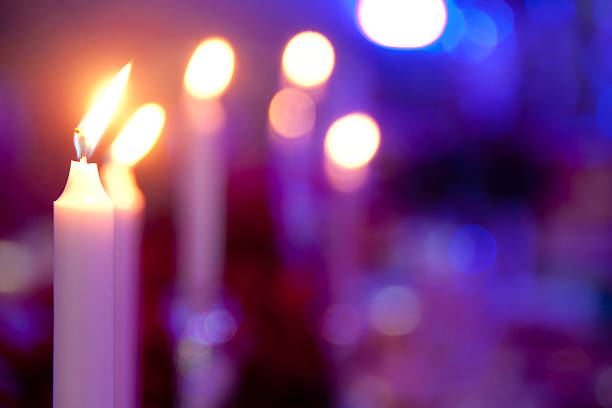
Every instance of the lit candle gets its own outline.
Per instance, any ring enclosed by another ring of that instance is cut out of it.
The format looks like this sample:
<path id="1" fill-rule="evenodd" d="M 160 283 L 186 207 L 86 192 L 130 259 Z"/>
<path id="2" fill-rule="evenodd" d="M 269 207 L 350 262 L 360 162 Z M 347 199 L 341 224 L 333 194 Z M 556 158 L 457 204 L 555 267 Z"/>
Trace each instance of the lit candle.
<path id="1" fill-rule="evenodd" d="M 118 74 L 100 96 L 75 130 L 75 145 L 79 161 L 72 161 L 66 186 L 62 194 L 54 203 L 54 313 L 53 364 L 53 405 L 57 408 L 106 408 L 114 406 L 113 361 L 113 203 L 103 189 L 96 164 L 87 162 L 111 118 L 124 90 L 131 68 L 129 63 Z"/>
<path id="2" fill-rule="evenodd" d="M 178 265 L 179 273 L 178 282 L 180 295 L 191 309 L 200 312 L 211 306 L 216 297 L 222 269 L 225 217 L 224 207 L 225 203 L 226 171 L 220 135 L 225 123 L 225 111 L 219 99 L 232 79 L 235 64 L 234 53 L 228 42 L 220 38 L 212 38 L 204 41 L 197 47 L 190 60 L 185 73 L 184 82 L 186 93 L 185 102 L 191 128 L 186 132 L 188 140 L 184 140 L 181 154 L 183 158 L 179 188 L 178 223 Z"/>
<path id="3" fill-rule="evenodd" d="M 330 274 L 330 290 L 335 301 L 348 302 L 352 296 L 356 296 L 356 287 L 359 270 L 356 239 L 358 231 L 359 220 L 363 218 L 364 196 L 358 192 L 367 179 L 369 164 L 377 152 L 380 142 L 380 131 L 376 122 L 368 115 L 361 113 L 353 113 L 337 119 L 327 131 L 324 142 L 325 159 L 324 164 L 327 175 L 332 186 L 341 193 L 333 196 L 330 202 L 329 219 L 326 224 L 328 237 L 333 237 L 327 249 Z"/>
<path id="4" fill-rule="evenodd" d="M 143 208 L 146 201 L 136 182 L 132 167 L 150 151 L 157 141 L 165 122 L 165 111 L 157 104 L 148 104 L 139 108 L 111 145 L 111 161 L 102 168 L 102 177 L 105 187 L 115 206 L 114 221 L 115 229 L 114 233 L 115 307 L 115 408 L 133 408 L 139 405 L 138 393 L 139 385 L 138 367 L 139 363 L 138 343 L 139 267 L 141 248 Z"/>
<path id="5" fill-rule="evenodd" d="M 279 214 L 279 245 L 282 249 L 285 267 L 290 270 L 303 270 L 304 263 L 311 258 L 316 242 L 316 219 L 317 215 L 313 185 L 313 169 L 319 161 L 320 146 L 313 141 L 317 140 L 315 126 L 318 104 L 323 102 L 328 81 L 334 69 L 335 55 L 331 42 L 321 33 L 310 31 L 304 31 L 293 36 L 285 46 L 282 56 L 282 76 L 280 82 L 283 87 L 272 99 L 268 110 L 271 145 L 271 153 L 270 158 L 276 170 L 277 180 L 274 184 L 272 192 L 275 196 L 271 202 L 273 214 Z"/>
<path id="6" fill-rule="evenodd" d="M 324 85 L 332 73 L 335 62 L 335 55 L 333 47 L 329 40 L 325 36 L 320 33 L 312 31 L 305 31 L 297 34 L 287 43 L 282 56 L 282 64 L 284 76 L 294 85 L 304 88 L 308 88 L 312 89 Z"/>
<path id="7" fill-rule="evenodd" d="M 338 190 L 347 192 L 356 190 L 365 182 L 368 172 L 368 165 L 376 153 L 380 143 L 380 131 L 377 123 L 368 115 L 361 113 L 353 113 L 340 118 L 331 125 L 325 137 L 324 143 L 325 159 L 325 170 L 332 185 Z"/>

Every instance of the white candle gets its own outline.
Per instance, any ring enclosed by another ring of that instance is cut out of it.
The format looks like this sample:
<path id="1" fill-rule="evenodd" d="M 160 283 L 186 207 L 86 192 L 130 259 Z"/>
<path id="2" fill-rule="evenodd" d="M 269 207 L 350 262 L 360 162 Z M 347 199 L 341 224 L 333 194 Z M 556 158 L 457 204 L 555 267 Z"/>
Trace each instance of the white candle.
<path id="1" fill-rule="evenodd" d="M 56 408 L 98 407 L 103 408 L 113 407 L 113 203 L 102 188 L 96 163 L 72 161 L 67 184 L 63 193 L 54 204 L 54 343 L 53 403 Z"/>
<path id="2" fill-rule="evenodd" d="M 165 115 L 164 110 L 157 104 L 147 104 L 137 110 L 111 146 L 112 161 L 102 168 L 102 177 L 105 188 L 115 205 L 114 221 L 115 225 L 114 237 L 115 311 L 114 328 L 115 338 L 115 408 L 133 408 L 140 405 L 139 394 L 140 385 L 139 370 L 139 310 L 140 262 L 142 235 L 142 224 L 145 199 L 137 184 L 131 167 L 147 154 L 157 141 L 164 125 Z"/>
<path id="3" fill-rule="evenodd" d="M 179 187 L 178 224 L 178 266 L 179 272 L 178 283 L 180 296 L 193 311 L 202 312 L 213 304 L 219 291 L 224 251 L 225 202 L 226 172 L 220 135 L 225 123 L 225 111 L 219 99 L 231 80 L 234 69 L 234 54 L 230 45 L 222 38 L 211 38 L 202 42 L 194 52 L 185 73 L 184 84 L 187 92 L 185 101 L 190 127 L 181 149 L 182 165 Z"/>
<path id="4" fill-rule="evenodd" d="M 199 318 L 213 306 L 219 295 L 224 256 L 226 168 L 223 153 L 222 134 L 226 117 L 220 98 L 232 79 L 235 61 L 232 47 L 222 38 L 211 38 L 202 42 L 195 50 L 187 66 L 184 77 L 185 95 L 184 101 L 188 127 L 181 142 L 179 172 L 177 183 L 178 202 L 176 207 L 178 264 L 177 291 L 178 303 L 185 305 L 192 312 L 189 318 Z M 177 381 L 180 390 L 176 405 L 182 407 L 216 406 L 223 398 L 224 388 L 217 388 L 214 393 L 202 392 L 202 383 L 212 381 L 213 372 L 228 373 L 228 364 L 224 358 L 219 358 L 219 351 L 215 351 L 215 358 L 203 360 L 200 364 L 189 363 L 189 371 L 179 370 Z M 183 341 L 189 336 L 186 330 L 187 320 L 179 335 Z M 179 340 L 177 351 L 177 365 L 181 365 L 181 342 Z"/>
<path id="5" fill-rule="evenodd" d="M 268 113 L 273 152 L 271 158 L 277 170 L 278 181 L 276 185 L 278 198 L 272 201 L 277 207 L 272 210 L 282 218 L 279 240 L 285 253 L 284 259 L 289 270 L 299 269 L 298 265 L 304 262 L 303 257 L 310 257 L 316 234 L 313 214 L 314 198 L 311 176 L 312 168 L 318 160 L 320 149 L 317 143 L 312 143 L 316 139 L 313 131 L 317 114 L 317 102 L 321 102 L 326 93 L 327 83 L 333 71 L 335 60 L 335 54 L 331 42 L 322 34 L 310 31 L 304 31 L 293 36 L 285 46 L 282 57 L 282 72 L 281 85 L 290 84 L 277 92 L 270 104 Z"/>
<path id="6" fill-rule="evenodd" d="M 144 204 L 144 199 L 137 185 L 132 170 L 114 161 L 102 167 L 102 176 L 105 186 L 115 205 L 114 220 L 115 224 L 114 239 L 114 249 L 115 253 L 114 266 L 115 287 L 114 316 L 115 368 L 114 372 L 115 384 L 115 408 L 124 407 L 136 407 L 138 403 L 139 378 L 138 373 L 139 360 L 138 349 L 139 280 L 142 231 L 142 216 Z"/>
<path id="7" fill-rule="evenodd" d="M 128 78 L 131 67 L 128 63 L 106 89 L 81 122 L 75 133 L 75 144 L 80 162 L 72 161 L 67 183 L 62 195 L 54 202 L 54 314 L 53 365 L 53 404 L 55 408 L 106 408 L 114 406 L 113 353 L 114 334 L 113 312 L 114 308 L 113 247 L 113 204 L 103 189 L 96 164 L 87 161 L 110 119 L 118 103 Z"/>

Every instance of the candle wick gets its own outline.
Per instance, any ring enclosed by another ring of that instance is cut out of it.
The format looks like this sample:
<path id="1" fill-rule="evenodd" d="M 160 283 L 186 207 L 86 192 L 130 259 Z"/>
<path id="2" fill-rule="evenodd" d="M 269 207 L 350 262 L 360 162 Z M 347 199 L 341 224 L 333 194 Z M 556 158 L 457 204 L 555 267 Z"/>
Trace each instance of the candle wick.
<path id="1" fill-rule="evenodd" d="M 80 129 L 76 128 L 74 130 L 74 142 L 77 153 L 77 157 L 82 163 L 83 161 L 87 162 L 87 146 L 84 134 L 82 133 Z"/>

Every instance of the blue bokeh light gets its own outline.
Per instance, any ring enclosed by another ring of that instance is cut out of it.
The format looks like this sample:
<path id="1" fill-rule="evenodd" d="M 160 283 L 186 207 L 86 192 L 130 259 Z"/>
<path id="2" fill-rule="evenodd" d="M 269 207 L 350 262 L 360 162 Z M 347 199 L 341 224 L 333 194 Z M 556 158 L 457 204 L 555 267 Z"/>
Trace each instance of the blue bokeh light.
<path id="1" fill-rule="evenodd" d="M 445 51 L 453 50 L 461 41 L 465 33 L 465 22 L 462 13 L 453 0 L 449 0 L 446 2 L 447 10 L 447 24 L 445 30 L 437 41 Z"/>
<path id="2" fill-rule="evenodd" d="M 232 339 L 238 329 L 238 326 L 236 320 L 230 312 L 224 309 L 217 309 L 208 314 L 204 322 L 204 329 L 206 336 L 212 344 L 222 344 L 227 342 Z"/>
<path id="3" fill-rule="evenodd" d="M 453 57 L 465 63 L 472 64 L 477 64 L 487 59 L 495 49 L 498 41 L 498 37 L 497 28 L 492 18 L 485 12 L 476 8 L 468 8 L 461 11 L 465 25 L 465 33 L 458 47 L 452 51 Z"/>
<path id="4" fill-rule="evenodd" d="M 485 12 L 494 21 L 496 28 L 496 32 L 498 40 L 498 43 L 503 41 L 510 37 L 514 29 L 514 13 L 511 7 L 503 0 L 488 0 L 484 2 L 480 2 L 480 9 Z"/>
<path id="5" fill-rule="evenodd" d="M 494 263 L 497 252 L 497 244 L 492 234 L 483 227 L 476 225 L 467 225 L 457 230 L 450 239 L 448 250 L 448 256 L 453 267 L 460 272 L 472 274 L 483 272 L 490 268 Z"/>
<path id="6" fill-rule="evenodd" d="M 478 9 L 465 9 L 463 12 L 463 16 L 466 23 L 466 28 L 465 37 L 474 43 L 480 46 L 489 48 L 493 47 L 497 44 L 498 36 L 496 24 L 488 14 Z"/>

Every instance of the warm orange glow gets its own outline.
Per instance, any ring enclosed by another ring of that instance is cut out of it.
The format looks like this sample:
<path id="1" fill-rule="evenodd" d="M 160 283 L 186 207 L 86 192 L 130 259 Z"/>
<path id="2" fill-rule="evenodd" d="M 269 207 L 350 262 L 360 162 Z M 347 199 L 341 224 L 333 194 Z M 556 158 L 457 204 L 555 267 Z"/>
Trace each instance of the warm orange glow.
<path id="1" fill-rule="evenodd" d="M 224 106 L 218 98 L 206 99 L 195 99 L 191 98 L 185 105 L 188 116 L 192 126 L 197 131 L 199 135 L 212 135 L 220 132 L 225 125 L 226 121 L 226 114 Z"/>
<path id="2" fill-rule="evenodd" d="M 78 131 L 75 131 L 75 144 L 79 158 L 84 155 L 90 157 L 110 121 L 120 100 L 126 86 L 131 70 L 131 63 L 127 63 L 108 85 L 105 86 L 77 127 Z M 81 147 L 79 144 L 79 137 L 83 137 L 85 142 L 85 151 L 81 151 Z"/>
<path id="3" fill-rule="evenodd" d="M 156 143 L 164 126 L 165 120 L 165 113 L 162 107 L 156 104 L 150 103 L 139 108 L 133 115 L 118 136 L 111 145 L 111 151 L 112 159 L 125 165 L 131 166 L 135 164 L 151 150 Z"/>
<path id="4" fill-rule="evenodd" d="M 218 96 L 223 93 L 230 81 L 233 75 L 235 62 L 234 52 L 230 44 L 222 38 L 212 38 L 204 41 L 197 47 L 190 60 L 185 73 L 184 80 L 184 84 L 187 91 L 193 96 L 199 98 L 210 98 Z"/>
<path id="5" fill-rule="evenodd" d="M 282 58 L 282 64 L 284 73 L 289 80 L 298 85 L 304 87 L 312 87 L 320 85 L 328 79 L 333 69 L 335 60 L 334 50 L 328 39 L 320 33 L 310 31 L 306 31 L 298 34 L 291 39 L 286 46 Z"/>
<path id="6" fill-rule="evenodd" d="M 297 137 L 305 134 L 313 128 L 315 121 L 316 112 L 314 102 L 310 96 L 304 92 L 296 89 L 287 88 L 278 92 L 271 101 L 269 109 L 269 119 L 272 127 L 279 135 L 289 138 Z"/>
<path id="7" fill-rule="evenodd" d="M 353 113 L 345 116 L 335 121 L 329 129 L 326 135 L 324 145 L 325 152 L 328 158 L 335 164 L 340 167 L 348 169 L 354 169 L 362 167 L 369 163 L 378 149 L 380 142 L 380 132 L 378 126 L 374 120 L 367 115 L 359 113 Z"/>
<path id="8" fill-rule="evenodd" d="M 116 210 L 136 210 L 140 208 L 144 205 L 144 197 L 138 186 L 133 172 L 130 167 L 115 161 L 111 161 L 102 167 L 101 172 L 101 178 L 105 190 L 115 206 Z"/>
<path id="9" fill-rule="evenodd" d="M 367 166 L 350 169 L 340 166 L 330 160 L 326 160 L 324 164 L 324 169 L 328 180 L 335 189 L 342 192 L 352 192 L 358 190 L 366 183 L 369 173 L 369 169 Z"/>

